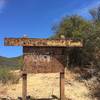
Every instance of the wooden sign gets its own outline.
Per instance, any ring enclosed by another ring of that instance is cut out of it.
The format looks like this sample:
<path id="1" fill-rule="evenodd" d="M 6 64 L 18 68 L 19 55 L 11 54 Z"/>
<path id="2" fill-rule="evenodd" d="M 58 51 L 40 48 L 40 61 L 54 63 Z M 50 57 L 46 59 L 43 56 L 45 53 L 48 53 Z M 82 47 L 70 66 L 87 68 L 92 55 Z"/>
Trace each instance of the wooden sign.
<path id="1" fill-rule="evenodd" d="M 60 74 L 60 100 L 65 100 L 64 89 L 64 69 L 66 62 L 65 53 L 66 53 L 65 50 L 67 47 L 83 47 L 83 45 L 82 41 L 78 40 L 74 40 L 70 39 L 66 40 L 67 39 L 59 39 L 61 40 L 57 39 L 56 40 L 46 39 L 40 39 L 24 38 L 5 38 L 5 46 L 23 46 L 23 51 L 24 55 L 23 57 L 24 61 L 23 70 L 23 76 L 22 74 L 23 79 L 23 83 L 22 87 L 23 85 L 22 92 L 23 100 L 26 100 L 27 92 L 27 73 L 54 73 L 59 72 Z"/>
<path id="2" fill-rule="evenodd" d="M 48 47 L 40 47 L 42 48 L 36 47 L 24 47 L 24 64 L 23 71 L 27 72 L 28 73 L 51 73 L 64 72 L 64 68 L 66 61 L 64 58 L 64 48 Z"/>
<path id="3" fill-rule="evenodd" d="M 58 39 L 54 40 L 50 39 L 40 39 L 24 38 L 5 38 L 5 46 L 23 46 L 24 60 L 24 62 L 23 71 L 27 73 L 49 73 L 64 72 L 65 62 L 66 64 L 66 59 L 64 58 L 65 52 L 64 52 L 67 47 L 82 47 L 83 45 L 81 41 L 77 40 L 67 39 L 69 40 L 63 39 Z"/>
<path id="4" fill-rule="evenodd" d="M 78 40 L 68 39 L 39 39 L 25 38 L 5 38 L 5 44 L 4 42 L 5 46 L 38 46 L 36 47 L 43 46 L 47 46 L 52 47 L 50 46 L 55 47 L 82 47 L 83 46 L 82 41 Z"/>

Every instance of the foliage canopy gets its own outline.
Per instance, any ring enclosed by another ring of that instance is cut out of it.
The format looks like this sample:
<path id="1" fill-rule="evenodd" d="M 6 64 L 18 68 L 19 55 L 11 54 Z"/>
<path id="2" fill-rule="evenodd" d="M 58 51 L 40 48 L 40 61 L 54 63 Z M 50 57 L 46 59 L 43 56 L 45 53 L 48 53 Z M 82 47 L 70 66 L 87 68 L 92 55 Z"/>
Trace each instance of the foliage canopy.
<path id="1" fill-rule="evenodd" d="M 93 19 L 91 20 L 87 20 L 83 18 L 80 16 L 75 15 L 73 16 L 67 16 L 63 18 L 62 19 L 59 24 L 58 24 L 54 26 L 53 25 L 53 29 L 54 35 L 50 38 L 61 38 L 61 34 L 62 35 L 66 38 L 64 39 L 71 38 L 75 38 L 82 39 L 84 42 L 84 48 L 81 49 L 73 48 L 68 51 L 66 51 L 65 59 L 68 54 L 69 58 L 69 65 L 72 66 L 83 66 L 88 64 L 91 65 L 100 67 L 100 60 L 99 62 L 100 58 L 100 18 L 99 20 L 100 14 L 100 8 L 99 6 L 97 12 L 94 13 L 97 13 L 93 15 L 93 11 L 95 10 L 91 10 L 90 14 L 92 15 Z M 95 21 L 94 19 L 95 17 Z"/>

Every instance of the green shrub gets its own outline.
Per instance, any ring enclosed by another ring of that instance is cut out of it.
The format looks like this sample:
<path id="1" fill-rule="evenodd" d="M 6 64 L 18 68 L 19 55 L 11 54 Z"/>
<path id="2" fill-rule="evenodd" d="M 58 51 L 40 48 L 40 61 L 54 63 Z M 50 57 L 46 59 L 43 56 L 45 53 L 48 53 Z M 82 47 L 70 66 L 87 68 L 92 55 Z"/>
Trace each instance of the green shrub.
<path id="1" fill-rule="evenodd" d="M 10 70 L 6 68 L 0 68 L 0 82 L 4 84 L 10 83 L 13 84 L 18 83 L 19 79 L 18 75 L 16 75 L 10 72 Z"/>

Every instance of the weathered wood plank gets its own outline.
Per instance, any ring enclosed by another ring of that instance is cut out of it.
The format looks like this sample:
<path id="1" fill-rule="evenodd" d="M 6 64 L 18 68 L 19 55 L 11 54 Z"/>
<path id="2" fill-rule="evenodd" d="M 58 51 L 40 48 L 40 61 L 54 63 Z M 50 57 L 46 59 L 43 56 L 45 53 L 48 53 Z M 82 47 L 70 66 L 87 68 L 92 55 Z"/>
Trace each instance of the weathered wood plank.
<path id="1" fill-rule="evenodd" d="M 22 77 L 22 99 L 25 100 L 26 100 L 27 92 L 27 74 L 23 74 Z"/>
<path id="2" fill-rule="evenodd" d="M 42 46 L 46 46 L 61 47 L 82 47 L 83 45 L 81 40 L 67 39 L 40 39 L 26 38 L 5 38 L 4 45 L 7 46 L 37 46 L 37 47 Z"/>
<path id="3" fill-rule="evenodd" d="M 40 47 L 42 48 L 36 47 L 23 47 L 24 57 L 24 63 L 23 70 L 27 72 L 28 73 L 53 73 L 64 72 L 64 67 L 66 63 L 66 59 L 64 57 L 64 48 L 59 48 L 59 49 L 55 47 Z"/>
<path id="4" fill-rule="evenodd" d="M 64 73 L 60 73 L 60 100 L 65 100 L 65 84 Z"/>

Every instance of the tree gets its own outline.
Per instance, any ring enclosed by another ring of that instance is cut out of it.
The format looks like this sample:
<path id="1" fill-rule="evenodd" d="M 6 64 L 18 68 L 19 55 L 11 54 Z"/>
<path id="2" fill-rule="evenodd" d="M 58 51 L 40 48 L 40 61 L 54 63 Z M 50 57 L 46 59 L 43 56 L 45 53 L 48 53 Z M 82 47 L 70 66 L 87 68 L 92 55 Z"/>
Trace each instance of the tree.
<path id="1" fill-rule="evenodd" d="M 89 27 L 91 27 L 91 23 L 83 19 L 82 17 L 78 16 L 74 15 L 76 16 L 68 16 L 63 18 L 59 24 L 53 27 L 53 30 L 55 34 L 53 37 L 57 38 L 61 38 L 59 37 L 63 34 L 66 38 L 80 38 L 84 35 L 83 34 L 90 32 L 91 28 Z"/>
<path id="2" fill-rule="evenodd" d="M 99 46 L 100 42 L 100 24 L 99 22 L 94 24 L 94 26 L 92 22 L 93 21 L 88 21 L 79 16 L 71 16 L 67 17 L 64 17 L 59 24 L 53 27 L 53 30 L 55 34 L 54 33 L 53 38 L 60 38 L 61 35 L 64 35 L 66 39 L 69 38 L 78 38 L 84 40 L 84 48 L 80 49 L 75 49 L 77 48 L 71 49 L 67 52 L 65 56 L 68 54 L 69 54 L 69 62 L 70 60 L 69 64 L 73 66 L 78 66 L 78 65 L 80 66 L 93 63 L 91 64 L 99 65 L 96 63 L 99 63 L 100 57 L 100 44 Z"/>

